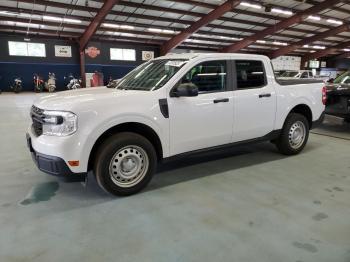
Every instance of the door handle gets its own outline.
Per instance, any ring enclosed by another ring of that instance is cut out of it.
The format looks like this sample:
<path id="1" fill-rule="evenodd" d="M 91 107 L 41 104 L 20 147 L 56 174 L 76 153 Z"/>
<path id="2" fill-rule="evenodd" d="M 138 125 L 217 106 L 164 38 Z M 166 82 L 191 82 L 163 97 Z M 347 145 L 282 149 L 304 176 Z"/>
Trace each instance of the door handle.
<path id="1" fill-rule="evenodd" d="M 213 100 L 214 103 L 229 102 L 229 98 L 220 98 L 222 99 L 217 99 Z"/>
<path id="2" fill-rule="evenodd" d="M 259 94 L 259 98 L 270 97 L 271 97 L 271 93 L 267 93 L 263 94 Z"/>

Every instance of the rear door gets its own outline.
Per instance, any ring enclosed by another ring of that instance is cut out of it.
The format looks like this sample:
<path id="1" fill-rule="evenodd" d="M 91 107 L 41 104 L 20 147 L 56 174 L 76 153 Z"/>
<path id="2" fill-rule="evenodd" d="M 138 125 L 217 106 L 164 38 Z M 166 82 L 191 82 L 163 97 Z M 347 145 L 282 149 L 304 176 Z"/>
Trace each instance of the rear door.
<path id="1" fill-rule="evenodd" d="M 235 60 L 233 67 L 235 81 L 233 102 L 234 106 L 234 114 L 233 141 L 234 142 L 252 139 L 262 137 L 273 131 L 275 119 L 276 105 L 276 95 L 273 84 L 269 84 L 267 80 L 267 75 L 266 68 L 262 60 Z M 272 76 L 273 72 L 267 72 Z"/>

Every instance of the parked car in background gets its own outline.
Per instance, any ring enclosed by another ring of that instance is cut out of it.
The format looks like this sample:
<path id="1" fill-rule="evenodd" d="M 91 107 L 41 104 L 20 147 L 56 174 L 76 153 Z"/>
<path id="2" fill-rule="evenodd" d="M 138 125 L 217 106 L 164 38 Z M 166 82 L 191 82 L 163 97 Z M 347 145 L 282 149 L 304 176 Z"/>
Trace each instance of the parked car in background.
<path id="1" fill-rule="evenodd" d="M 35 102 L 31 109 L 32 125 L 28 128 L 27 141 L 34 160 L 41 171 L 65 177 L 76 176 L 85 176 L 89 170 L 93 170 L 99 185 L 108 192 L 118 195 L 128 195 L 138 192 L 147 185 L 156 169 L 157 163 L 172 158 L 184 157 L 194 153 L 233 146 L 238 144 L 265 141 L 272 141 L 281 153 L 288 155 L 299 154 L 307 143 L 309 132 L 322 118 L 324 110 L 325 89 L 322 81 L 285 80 L 277 82 L 274 76 L 270 59 L 266 56 L 229 53 L 187 54 L 171 55 L 151 60 L 137 67 L 118 82 L 115 88 L 89 88 L 63 92 L 40 98 Z"/>
<path id="2" fill-rule="evenodd" d="M 326 108 L 325 112 L 330 115 L 338 116 L 339 117 L 344 118 L 345 121 L 350 122 L 350 70 L 337 77 L 333 82 L 334 83 L 330 83 L 326 86 L 327 88 L 327 95 Z"/>
<path id="3" fill-rule="evenodd" d="M 325 82 L 326 82 L 329 80 L 329 76 L 327 76 L 313 75 L 313 72 L 310 70 L 301 70 L 299 71 L 287 71 L 282 74 L 279 77 L 278 75 L 278 79 L 285 79 L 283 80 L 291 79 L 289 80 L 296 79 L 314 79 L 321 80 Z"/>

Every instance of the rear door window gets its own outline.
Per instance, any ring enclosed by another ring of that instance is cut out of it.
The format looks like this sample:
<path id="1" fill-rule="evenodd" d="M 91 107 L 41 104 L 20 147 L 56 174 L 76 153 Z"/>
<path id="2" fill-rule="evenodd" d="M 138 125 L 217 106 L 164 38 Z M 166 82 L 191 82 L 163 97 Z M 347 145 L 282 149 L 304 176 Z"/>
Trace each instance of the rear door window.
<path id="1" fill-rule="evenodd" d="M 266 85 L 266 75 L 264 66 L 262 61 L 254 60 L 236 60 L 235 62 L 236 74 L 236 85 L 238 90 L 243 89 L 261 88 L 262 87 Z"/>

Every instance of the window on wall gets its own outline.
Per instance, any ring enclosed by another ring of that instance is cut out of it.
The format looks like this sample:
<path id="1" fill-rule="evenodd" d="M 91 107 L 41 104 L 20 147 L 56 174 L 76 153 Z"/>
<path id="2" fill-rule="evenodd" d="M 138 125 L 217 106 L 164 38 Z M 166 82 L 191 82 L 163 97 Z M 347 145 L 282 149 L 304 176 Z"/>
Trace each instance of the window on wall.
<path id="1" fill-rule="evenodd" d="M 20 56 L 39 57 L 46 57 L 46 53 L 45 44 L 39 43 L 34 43 L 20 42 L 10 41 L 8 42 L 9 50 L 9 55 L 12 56 Z"/>
<path id="2" fill-rule="evenodd" d="M 135 49 L 128 49 L 114 48 L 110 48 L 110 59 L 113 60 L 131 61 L 136 61 L 136 53 Z"/>

